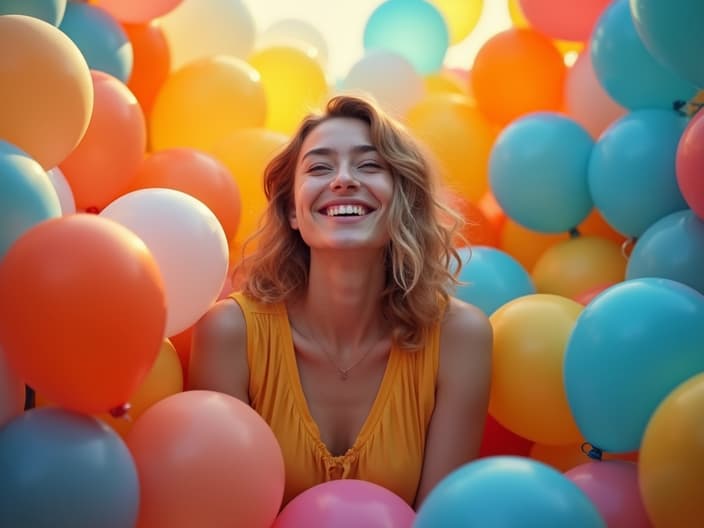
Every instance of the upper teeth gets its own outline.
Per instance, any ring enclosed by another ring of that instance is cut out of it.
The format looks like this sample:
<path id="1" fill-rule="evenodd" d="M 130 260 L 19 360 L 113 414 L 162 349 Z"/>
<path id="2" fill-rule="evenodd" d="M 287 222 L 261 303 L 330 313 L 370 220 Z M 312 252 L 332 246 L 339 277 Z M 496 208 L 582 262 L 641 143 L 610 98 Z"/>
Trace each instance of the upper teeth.
<path id="1" fill-rule="evenodd" d="M 344 214 L 349 215 L 353 214 L 361 216 L 366 214 L 366 208 L 361 205 L 335 205 L 327 208 L 326 213 L 329 216 L 343 215 Z"/>

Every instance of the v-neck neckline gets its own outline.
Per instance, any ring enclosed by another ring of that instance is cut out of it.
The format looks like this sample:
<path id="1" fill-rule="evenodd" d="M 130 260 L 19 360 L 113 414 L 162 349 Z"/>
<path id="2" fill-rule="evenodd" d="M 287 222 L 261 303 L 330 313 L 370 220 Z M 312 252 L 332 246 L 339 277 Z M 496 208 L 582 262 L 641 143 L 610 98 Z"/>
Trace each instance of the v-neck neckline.
<path id="1" fill-rule="evenodd" d="M 284 305 L 284 315 L 287 319 L 285 340 L 288 346 L 283 354 L 288 372 L 295 404 L 308 432 L 320 450 L 324 453 L 325 457 L 331 460 L 341 460 L 355 455 L 364 444 L 373 431 L 379 419 L 390 392 L 397 371 L 398 353 L 397 346 L 392 342 L 389 352 L 383 376 L 375 397 L 367 415 L 352 445 L 343 454 L 333 455 L 329 448 L 322 440 L 319 427 L 312 414 L 304 392 L 296 359 L 295 346 L 288 311 Z"/>

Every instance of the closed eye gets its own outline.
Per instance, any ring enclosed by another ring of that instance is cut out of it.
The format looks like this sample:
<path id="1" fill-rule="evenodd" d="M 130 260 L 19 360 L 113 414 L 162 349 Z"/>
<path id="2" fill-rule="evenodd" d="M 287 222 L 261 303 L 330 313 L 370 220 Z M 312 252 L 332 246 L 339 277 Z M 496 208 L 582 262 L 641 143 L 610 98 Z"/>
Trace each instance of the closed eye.
<path id="1" fill-rule="evenodd" d="M 383 168 L 379 163 L 371 161 L 367 161 L 359 165 L 359 168 L 365 170 L 382 170 Z"/>
<path id="2" fill-rule="evenodd" d="M 330 166 L 325 165 L 321 164 L 314 164 L 308 168 L 307 172 L 311 174 L 321 174 L 326 172 L 332 170 Z"/>

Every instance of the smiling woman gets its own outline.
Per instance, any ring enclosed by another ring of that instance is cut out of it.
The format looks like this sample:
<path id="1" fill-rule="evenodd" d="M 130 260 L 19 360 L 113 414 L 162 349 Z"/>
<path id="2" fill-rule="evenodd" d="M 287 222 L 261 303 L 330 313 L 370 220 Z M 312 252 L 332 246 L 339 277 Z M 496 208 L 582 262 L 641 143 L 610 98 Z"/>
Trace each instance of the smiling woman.
<path id="1" fill-rule="evenodd" d="M 214 305 L 195 327 L 189 376 L 191 388 L 222 391 L 246 401 L 268 422 L 281 446 L 286 466 L 285 504 L 301 492 L 321 482 L 343 478 L 367 480 L 382 485 L 417 507 L 437 482 L 454 469 L 477 456 L 488 406 L 492 336 L 490 324 L 480 310 L 449 296 L 446 289 L 454 281 L 461 262 L 451 242 L 458 225 L 446 221 L 460 218 L 439 202 L 434 174 L 414 141 L 404 129 L 370 102 L 356 97 L 342 96 L 330 100 L 323 114 L 306 117 L 285 149 L 271 161 L 265 172 L 265 189 L 269 202 L 258 237 L 257 250 L 243 262 L 243 290 Z"/>

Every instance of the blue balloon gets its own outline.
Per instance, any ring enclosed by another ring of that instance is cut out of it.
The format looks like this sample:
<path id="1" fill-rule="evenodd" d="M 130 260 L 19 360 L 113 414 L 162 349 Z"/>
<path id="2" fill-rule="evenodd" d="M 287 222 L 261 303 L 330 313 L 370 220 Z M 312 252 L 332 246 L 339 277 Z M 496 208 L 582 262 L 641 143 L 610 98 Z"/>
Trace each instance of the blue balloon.
<path id="1" fill-rule="evenodd" d="M 430 493 L 419 509 L 413 528 L 472 528 L 501 527 L 542 528 L 605 528 L 606 524 L 593 504 L 580 488 L 555 469 L 533 459 L 511 456 L 497 456 L 480 459 L 463 466 L 446 476 Z"/>
<path id="2" fill-rule="evenodd" d="M 622 282 L 602 292 L 580 313 L 566 346 L 564 364 L 564 384 L 569 405 L 576 423 L 587 442 L 605 451 L 616 452 L 630 452 L 638 449 L 649 419 L 660 402 L 678 385 L 694 375 L 704 371 L 704 296 L 686 285 L 668 279 L 642 278 Z"/>
<path id="3" fill-rule="evenodd" d="M 675 164 L 677 147 L 688 120 L 674 112 L 658 109 L 645 109 L 631 112 L 610 125 L 601 135 L 594 147 L 589 164 L 588 175 L 589 188 L 595 205 L 607 223 L 622 234 L 631 237 L 638 237 L 652 224 L 667 214 L 687 208 L 676 179 Z"/>
<path id="4" fill-rule="evenodd" d="M 604 12 L 597 22 L 593 30 L 590 45 L 591 59 L 596 77 L 607 93 L 617 102 L 628 109 L 657 108 L 672 109 L 676 100 L 690 100 L 697 92 L 696 86 L 680 77 L 670 69 L 664 66 L 649 53 L 636 31 L 627 0 L 615 0 Z M 673 9 L 669 1 L 657 0 L 663 4 L 663 10 Z M 680 18 L 688 18 L 688 14 L 681 11 Z M 695 48 L 691 48 L 689 53 L 696 55 Z M 701 18 L 696 22 L 701 25 Z"/>
<path id="5" fill-rule="evenodd" d="M 365 26 L 363 40 L 365 50 L 382 49 L 393 51 L 401 55 L 409 61 L 419 73 L 424 74 L 435 72 L 441 69 L 449 43 L 449 32 L 444 18 L 434 5 L 424 0 L 387 0 L 373 11 Z"/>
<path id="6" fill-rule="evenodd" d="M 644 44 L 651 54 L 664 65 L 700 88 L 704 88 L 704 64 L 698 51 L 704 49 L 704 32 L 701 27 L 704 20 L 704 3 L 700 0 L 631 0 L 630 6 L 636 29 Z"/>
<path id="7" fill-rule="evenodd" d="M 631 279 L 646 277 L 660 277 L 670 279 L 687 285 L 704 294 L 704 222 L 695 215 L 690 209 L 673 213 L 661 219 L 647 229 L 634 246 L 627 265 L 626 278 Z"/>
<path id="8" fill-rule="evenodd" d="M 124 442 L 111 428 L 95 418 L 58 408 L 48 407 L 28 411 L 7 423 L 0 432 L 0 526 L 43 528 L 132 528 L 136 523 L 139 504 L 139 484 L 136 466 Z"/>
<path id="9" fill-rule="evenodd" d="M 457 286 L 454 294 L 457 298 L 474 305 L 481 309 L 489 317 L 494 311 L 508 302 L 519 297 L 535 293 L 535 288 L 530 275 L 520 263 L 512 256 L 500 250 L 490 247 L 473 245 L 472 249 L 462 247 L 459 251 L 463 264 L 458 278 L 465 283 Z"/>
<path id="10" fill-rule="evenodd" d="M 58 196 L 49 177 L 40 164 L 23 151 L 7 142 L 0 140 L 0 261 L 4 257 L 11 245 L 26 231 L 42 221 L 61 216 L 61 208 Z"/>
<path id="11" fill-rule="evenodd" d="M 498 137 L 491 151 L 489 162 L 490 185 L 496 199 L 508 216 L 518 223 L 531 230 L 548 233 L 566 232 L 580 224 L 588 215 L 593 207 L 587 181 L 589 159 L 594 143 L 588 132 L 573 120 L 560 114 L 548 112 L 538 112 L 519 118 L 507 126 Z"/>
<path id="12" fill-rule="evenodd" d="M 59 26 L 63 18 L 68 0 L 0 0 L 0 15 L 17 14 L 34 17 L 45 21 L 55 26 Z"/>
<path id="13" fill-rule="evenodd" d="M 85 58 L 90 69 L 102 71 L 109 74 L 126 83 L 131 75 L 133 64 L 133 49 L 130 41 L 119 23 L 103 9 L 84 3 L 68 2 L 64 17 L 59 27 L 77 46 Z"/>

